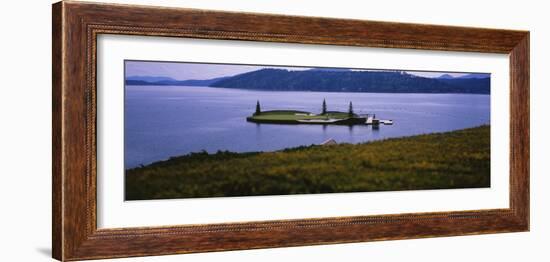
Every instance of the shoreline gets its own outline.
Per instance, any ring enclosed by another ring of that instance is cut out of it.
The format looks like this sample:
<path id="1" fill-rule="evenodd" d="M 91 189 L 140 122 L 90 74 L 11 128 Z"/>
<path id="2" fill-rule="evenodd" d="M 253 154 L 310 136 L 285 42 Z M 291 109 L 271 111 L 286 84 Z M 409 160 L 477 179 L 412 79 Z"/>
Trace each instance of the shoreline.
<path id="1" fill-rule="evenodd" d="M 282 90 L 270 90 L 256 89 L 234 88 L 221 87 L 201 86 L 195 86 L 173 85 L 125 85 L 125 89 L 127 87 L 160 87 L 193 88 L 205 88 L 220 89 L 238 91 L 244 91 L 265 92 L 298 93 L 302 92 L 307 93 L 351 93 L 358 94 L 356 93 L 373 94 L 402 94 L 415 95 L 413 94 L 422 95 L 477 95 L 490 96 L 490 93 L 430 93 L 408 92 L 362 92 L 354 91 L 325 91 L 303 90 L 290 90 L 286 91 Z"/>
<path id="2" fill-rule="evenodd" d="M 273 152 L 256 152 L 238 153 L 222 151 L 212 154 L 205 152 L 188 154 L 153 163 L 147 166 L 125 170 L 125 200 L 193 198 L 301 194 L 359 192 L 413 190 L 490 187 L 490 125 L 477 127 L 447 132 L 420 135 L 400 138 L 393 138 L 357 144 L 340 144 L 325 146 L 316 145 L 295 147 Z"/>
<path id="3" fill-rule="evenodd" d="M 226 150 L 221 150 L 219 149 L 213 152 L 205 150 L 196 151 L 178 155 L 173 155 L 161 160 L 155 160 L 146 164 L 140 164 L 124 169 L 125 172 L 134 169 L 146 167 L 151 165 L 168 161 L 175 158 L 179 158 L 189 156 L 196 154 L 204 154 L 213 155 L 220 152 L 226 152 L 234 154 L 266 153 L 270 153 L 283 151 L 288 150 L 292 150 L 296 148 L 310 147 L 313 146 L 322 146 L 322 143 L 317 144 L 301 145 L 274 150 L 272 151 L 250 151 L 242 152 Z M 392 137 L 355 143 L 342 142 L 337 144 L 359 145 L 379 142 L 388 140 L 409 138 L 418 136 L 422 136 L 436 134 L 442 134 L 454 132 L 471 129 L 483 127 L 490 127 L 490 124 L 482 124 L 482 125 L 460 129 L 438 132 L 429 133 L 425 133 L 407 136 Z"/>

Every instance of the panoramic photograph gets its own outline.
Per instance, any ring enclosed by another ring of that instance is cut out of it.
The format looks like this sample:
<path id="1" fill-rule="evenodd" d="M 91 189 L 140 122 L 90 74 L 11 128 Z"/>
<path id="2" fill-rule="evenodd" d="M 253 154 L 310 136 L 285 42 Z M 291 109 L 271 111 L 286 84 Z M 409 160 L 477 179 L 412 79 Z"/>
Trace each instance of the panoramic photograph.
<path id="1" fill-rule="evenodd" d="M 330 193 L 479 188 L 490 188 L 490 106 L 491 74 L 481 72 L 453 72 L 388 69 L 342 68 L 156 61 L 124 60 L 124 134 L 125 200 L 172 199 Z"/>

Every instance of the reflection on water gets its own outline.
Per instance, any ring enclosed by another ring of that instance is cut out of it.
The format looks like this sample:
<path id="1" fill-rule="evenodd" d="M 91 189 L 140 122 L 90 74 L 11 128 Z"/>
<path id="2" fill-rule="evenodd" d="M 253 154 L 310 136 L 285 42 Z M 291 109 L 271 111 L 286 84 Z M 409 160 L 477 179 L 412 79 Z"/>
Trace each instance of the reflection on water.
<path id="1" fill-rule="evenodd" d="M 319 144 L 331 138 L 338 142 L 357 143 L 386 138 L 455 130 L 490 123 L 490 95 L 452 94 L 394 94 L 358 93 L 289 92 L 253 91 L 219 88 L 197 87 L 143 86 L 127 86 L 125 102 L 125 164 L 127 168 L 149 163 L 170 157 L 204 150 L 211 152 L 226 150 L 237 152 L 260 151 L 270 151 L 302 145 Z M 393 119 L 394 126 L 381 125 L 378 129 L 370 126 L 276 125 L 259 124 L 246 122 L 245 118 L 255 111 L 256 100 L 260 101 L 263 110 L 280 109 L 293 109 L 320 113 L 322 100 L 326 99 L 329 110 L 347 111 L 349 102 L 353 102 L 355 112 L 360 114 L 375 113 L 379 119 Z"/>

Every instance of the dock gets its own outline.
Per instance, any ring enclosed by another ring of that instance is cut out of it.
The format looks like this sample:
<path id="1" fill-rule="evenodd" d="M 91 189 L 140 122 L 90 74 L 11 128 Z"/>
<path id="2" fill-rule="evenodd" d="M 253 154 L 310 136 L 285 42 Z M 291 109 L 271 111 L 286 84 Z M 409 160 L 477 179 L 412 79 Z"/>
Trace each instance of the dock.
<path id="1" fill-rule="evenodd" d="M 380 124 L 389 125 L 393 125 L 393 120 L 384 120 L 376 119 L 374 114 L 372 115 L 368 114 L 366 120 L 365 124 L 368 125 L 373 125 L 375 126 Z"/>
<path id="2" fill-rule="evenodd" d="M 369 115 L 367 116 L 366 125 L 372 125 L 374 120 L 374 116 L 373 115 Z"/>

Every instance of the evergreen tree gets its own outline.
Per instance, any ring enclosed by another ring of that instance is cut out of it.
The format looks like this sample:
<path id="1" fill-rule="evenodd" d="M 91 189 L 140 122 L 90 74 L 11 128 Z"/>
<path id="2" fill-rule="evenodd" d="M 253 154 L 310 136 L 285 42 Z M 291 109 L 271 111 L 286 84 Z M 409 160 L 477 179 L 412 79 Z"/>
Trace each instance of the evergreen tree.
<path id="1" fill-rule="evenodd" d="M 325 99 L 323 99 L 322 108 L 322 113 L 324 116 L 327 112 L 327 107 Z"/>
<path id="2" fill-rule="evenodd" d="M 349 117 L 353 117 L 354 115 L 352 102 L 350 100 L 348 112 Z"/>
<path id="3" fill-rule="evenodd" d="M 261 109 L 259 100 L 258 100 L 256 105 L 256 109 L 254 115 L 260 115 L 261 113 Z"/>

